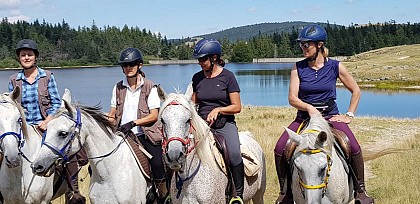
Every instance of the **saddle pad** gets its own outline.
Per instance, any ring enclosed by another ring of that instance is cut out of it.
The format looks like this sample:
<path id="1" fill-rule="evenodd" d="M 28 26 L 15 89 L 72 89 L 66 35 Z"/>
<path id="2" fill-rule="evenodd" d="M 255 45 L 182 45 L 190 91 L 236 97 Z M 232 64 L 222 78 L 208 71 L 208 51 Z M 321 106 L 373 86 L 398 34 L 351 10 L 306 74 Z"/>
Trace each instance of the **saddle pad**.
<path id="1" fill-rule="evenodd" d="M 241 154 L 243 159 L 245 174 L 248 177 L 252 177 L 258 174 L 259 170 L 261 167 L 260 161 L 257 158 L 249 149 L 249 148 L 243 145 L 241 145 Z M 214 157 L 219 167 L 224 174 L 227 175 L 227 172 L 225 163 L 222 155 L 219 151 L 216 146 L 216 142 L 212 140 L 211 145 L 211 149 Z"/>
<path id="2" fill-rule="evenodd" d="M 144 148 L 139 146 L 141 146 L 141 144 L 138 140 L 134 134 L 130 134 L 124 141 L 128 144 L 129 148 L 134 156 L 136 160 L 136 162 L 139 167 L 141 171 L 147 179 L 150 179 L 151 177 L 151 173 L 149 160 L 147 156 L 145 154 L 140 148 L 141 148 L 143 149 Z"/>

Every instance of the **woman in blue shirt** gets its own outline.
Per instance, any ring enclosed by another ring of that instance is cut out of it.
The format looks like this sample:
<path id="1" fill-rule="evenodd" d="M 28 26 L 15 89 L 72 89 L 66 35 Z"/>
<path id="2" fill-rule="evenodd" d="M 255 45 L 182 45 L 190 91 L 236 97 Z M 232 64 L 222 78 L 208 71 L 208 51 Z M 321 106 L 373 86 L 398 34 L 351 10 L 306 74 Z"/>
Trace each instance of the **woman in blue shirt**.
<path id="1" fill-rule="evenodd" d="M 355 198 L 356 202 L 365 203 L 372 203 L 375 201 L 366 194 L 364 180 L 364 163 L 360 146 L 353 133 L 349 128 L 348 124 L 352 121 L 360 99 L 361 91 L 357 84 L 349 72 L 340 62 L 328 58 L 328 50 L 325 46 L 327 34 L 324 28 L 318 25 L 308 25 L 300 33 L 297 40 L 299 41 L 305 59 L 296 63 L 292 69 L 290 78 L 289 97 L 288 95 L 290 105 L 298 109 L 297 116 L 293 122 L 289 125 L 289 129 L 296 131 L 302 122 L 308 118 L 316 114 L 321 114 L 330 122 L 333 127 L 342 131 L 347 135 L 350 141 L 350 146 L 352 154 L 350 163 L 358 180 L 354 182 L 355 188 Z M 285 131 L 279 139 L 275 148 L 275 158 L 276 168 L 280 186 L 280 195 L 275 203 L 293 203 L 293 196 L 291 190 L 290 182 L 287 182 L 288 185 L 287 192 L 284 192 L 284 184 L 286 175 L 290 176 L 289 168 L 284 153 L 286 143 L 289 138 Z M 338 78 L 352 94 L 349 107 L 346 114 L 340 114 L 336 102 L 336 84 Z"/>

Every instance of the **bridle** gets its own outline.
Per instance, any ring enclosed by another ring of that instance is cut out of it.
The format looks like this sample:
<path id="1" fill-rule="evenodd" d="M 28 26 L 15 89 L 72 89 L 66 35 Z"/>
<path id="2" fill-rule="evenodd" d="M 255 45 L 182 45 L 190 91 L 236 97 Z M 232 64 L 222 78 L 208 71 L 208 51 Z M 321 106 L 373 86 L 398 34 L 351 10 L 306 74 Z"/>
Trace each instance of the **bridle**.
<path id="1" fill-rule="evenodd" d="M 320 149 L 305 149 L 300 151 L 300 152 L 304 154 L 311 154 L 324 153 L 326 156 L 327 162 L 327 166 L 325 175 L 324 179 L 322 183 L 317 185 L 309 185 L 305 183 L 304 182 L 300 176 L 299 171 L 297 171 L 299 175 L 299 181 L 301 189 L 301 192 L 304 198 L 305 197 L 304 190 L 305 189 L 313 190 L 316 189 L 322 189 L 322 197 L 324 197 L 328 184 L 332 162 L 331 155 L 328 153 Z M 301 134 L 308 133 L 319 133 L 319 131 L 318 130 L 314 130 L 310 129 L 312 130 L 306 130 Z"/>
<path id="2" fill-rule="evenodd" d="M 194 141 L 194 137 L 192 133 L 192 132 L 194 129 L 194 128 L 190 121 L 190 127 L 189 134 L 186 140 L 185 137 L 170 137 L 167 135 L 165 135 L 165 131 L 161 130 L 163 131 L 164 138 L 162 144 L 163 154 L 166 154 L 169 143 L 173 141 L 178 141 L 182 143 L 184 147 L 187 151 L 186 153 L 187 155 L 194 150 L 194 149 L 199 141 Z M 171 105 L 182 105 L 175 100 L 168 104 L 168 106 Z"/>
<path id="3" fill-rule="evenodd" d="M 15 137 L 16 140 L 18 144 L 18 148 L 19 154 L 20 155 L 26 160 L 30 163 L 32 163 L 22 151 L 23 146 L 24 148 L 25 142 L 25 137 L 23 133 L 22 126 L 23 124 L 22 117 L 19 117 L 18 121 L 20 128 L 19 133 L 11 131 L 5 132 L 4 133 L 0 135 L 0 143 L 3 143 L 3 139 L 7 136 L 11 135 L 11 136 Z M 1 101 L 0 103 L 10 103 L 6 101 L 5 101 Z M 0 145 L 0 153 L 4 153 L 3 152 Z"/>
<path id="4" fill-rule="evenodd" d="M 60 116 L 64 116 L 75 123 L 72 128 L 73 130 L 70 137 L 69 141 L 62 147 L 60 148 L 53 145 L 45 141 L 46 136 L 45 132 L 42 138 L 41 146 L 44 145 L 46 146 L 55 153 L 59 155 L 63 160 L 64 164 L 70 161 L 73 156 L 74 155 L 68 155 L 71 150 L 72 144 L 74 139 L 77 137 L 79 138 L 79 146 L 81 149 L 82 145 L 80 139 L 80 132 L 82 125 L 80 108 L 76 108 L 76 119 L 71 118 L 68 114 L 63 114 Z"/>

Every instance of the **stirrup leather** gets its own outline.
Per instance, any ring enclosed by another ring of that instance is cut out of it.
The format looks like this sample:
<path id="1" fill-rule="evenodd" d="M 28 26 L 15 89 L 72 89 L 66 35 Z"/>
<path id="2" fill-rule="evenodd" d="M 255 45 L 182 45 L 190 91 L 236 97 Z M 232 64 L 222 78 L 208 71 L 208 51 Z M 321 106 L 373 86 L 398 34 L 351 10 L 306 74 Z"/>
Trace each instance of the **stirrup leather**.
<path id="1" fill-rule="evenodd" d="M 244 203 L 242 199 L 238 196 L 233 197 L 230 201 L 229 204 L 243 204 Z"/>

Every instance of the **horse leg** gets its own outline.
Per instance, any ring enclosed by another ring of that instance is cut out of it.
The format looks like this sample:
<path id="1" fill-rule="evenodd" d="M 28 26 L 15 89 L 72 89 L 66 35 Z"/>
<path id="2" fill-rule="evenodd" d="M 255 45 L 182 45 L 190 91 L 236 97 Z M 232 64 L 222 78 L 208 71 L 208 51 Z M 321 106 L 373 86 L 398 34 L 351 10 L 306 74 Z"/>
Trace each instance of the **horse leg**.
<path id="1" fill-rule="evenodd" d="M 278 204 L 289 204 L 289 203 L 293 204 L 293 196 L 291 186 L 291 173 L 289 169 L 289 165 L 287 160 L 285 156 L 281 154 L 277 154 L 276 151 L 274 154 L 275 158 L 275 165 L 280 187 L 279 197 L 277 199 L 275 203 Z M 284 190 L 285 180 L 286 182 L 286 175 L 287 177 L 287 186 L 286 193 Z"/>

